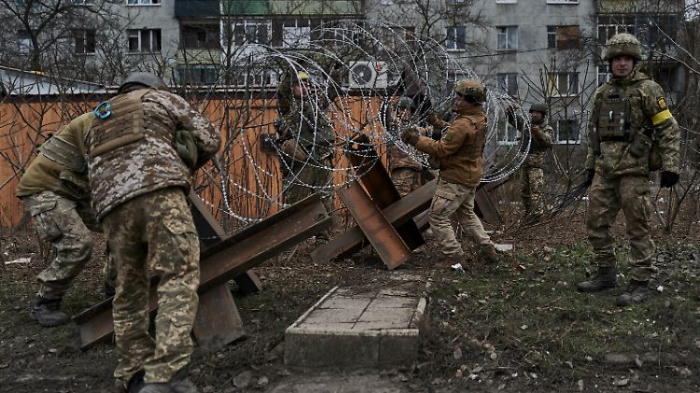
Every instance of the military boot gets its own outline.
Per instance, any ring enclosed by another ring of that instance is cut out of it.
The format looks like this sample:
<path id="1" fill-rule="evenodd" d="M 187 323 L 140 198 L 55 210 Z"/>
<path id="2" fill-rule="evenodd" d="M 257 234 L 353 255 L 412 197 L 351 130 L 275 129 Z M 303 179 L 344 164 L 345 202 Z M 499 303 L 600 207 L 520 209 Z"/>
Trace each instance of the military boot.
<path id="1" fill-rule="evenodd" d="M 632 279 L 629 283 L 625 293 L 615 298 L 615 303 L 617 306 L 624 307 L 632 304 L 639 303 L 646 301 L 650 296 L 649 285 L 649 281 L 639 281 Z"/>
<path id="2" fill-rule="evenodd" d="M 444 255 L 443 256 L 441 266 L 447 269 L 451 269 L 452 267 L 453 266 L 458 264 L 462 267 L 464 260 L 464 254 L 458 253 L 454 253 L 456 254 Z"/>
<path id="3" fill-rule="evenodd" d="M 62 325 L 67 323 L 70 321 L 70 317 L 64 312 L 60 310 L 61 299 L 47 299 L 40 297 L 38 297 L 35 302 L 30 313 L 30 317 L 38 322 L 41 326 L 48 327 L 52 327 Z"/>
<path id="4" fill-rule="evenodd" d="M 581 282 L 577 284 L 577 290 L 580 292 L 597 292 L 617 287 L 616 274 L 616 267 L 599 267 L 594 277 L 589 281 Z"/>
<path id="5" fill-rule="evenodd" d="M 128 382 L 124 382 L 123 380 L 115 380 L 115 393 L 139 393 L 144 385 L 144 377 L 145 373 L 143 370 L 138 372 L 130 378 Z"/>
<path id="6" fill-rule="evenodd" d="M 496 250 L 494 245 L 489 244 L 487 245 L 483 245 L 479 247 L 479 251 L 481 256 L 487 264 L 491 265 L 498 264 L 500 260 L 500 257 L 497 250 Z"/>

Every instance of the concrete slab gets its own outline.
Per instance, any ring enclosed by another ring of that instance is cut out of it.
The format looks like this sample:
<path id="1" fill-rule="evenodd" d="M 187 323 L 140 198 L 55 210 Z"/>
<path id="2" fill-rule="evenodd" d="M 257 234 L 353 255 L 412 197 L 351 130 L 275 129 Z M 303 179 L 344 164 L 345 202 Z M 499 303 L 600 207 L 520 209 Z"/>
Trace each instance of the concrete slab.
<path id="1" fill-rule="evenodd" d="M 285 364 L 294 367 L 389 367 L 400 365 L 408 365 L 416 359 L 420 335 L 420 327 L 424 322 L 427 301 L 419 295 L 414 285 L 400 283 L 389 288 L 380 285 L 342 288 L 336 287 L 330 291 L 285 331 Z"/>

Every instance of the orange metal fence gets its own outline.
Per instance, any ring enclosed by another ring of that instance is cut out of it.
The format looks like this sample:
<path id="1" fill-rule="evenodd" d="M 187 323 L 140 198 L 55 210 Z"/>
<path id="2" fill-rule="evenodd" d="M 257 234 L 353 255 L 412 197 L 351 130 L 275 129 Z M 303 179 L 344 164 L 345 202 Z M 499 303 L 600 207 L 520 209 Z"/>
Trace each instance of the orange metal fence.
<path id="1" fill-rule="evenodd" d="M 222 201 L 221 183 L 222 175 L 211 166 L 198 174 L 198 190 L 218 218 L 230 227 L 245 224 L 238 217 L 263 218 L 279 210 L 278 198 L 272 202 L 279 194 L 281 186 L 281 178 L 276 154 L 262 150 L 261 134 L 274 134 L 273 120 L 277 117 L 276 104 L 273 99 L 208 99 L 197 101 L 196 106 L 220 128 L 222 135 L 222 148 L 217 155 L 222 167 L 225 188 L 229 196 L 228 208 Z M 14 195 L 18 179 L 35 155 L 35 148 L 49 136 L 76 116 L 90 110 L 97 103 L 93 101 L 76 101 L 60 102 L 52 101 L 14 102 L 6 100 L 0 104 L 0 226 L 5 227 L 16 225 L 24 214 L 22 203 Z M 376 119 L 381 100 L 376 98 L 349 97 L 336 102 L 336 109 L 331 112 L 335 120 L 335 131 L 341 138 L 346 137 L 366 123 L 363 132 L 376 133 L 380 126 Z M 350 174 L 341 169 L 349 166 L 342 154 L 336 154 L 335 167 L 342 170 L 334 171 L 334 184 L 344 184 Z"/>

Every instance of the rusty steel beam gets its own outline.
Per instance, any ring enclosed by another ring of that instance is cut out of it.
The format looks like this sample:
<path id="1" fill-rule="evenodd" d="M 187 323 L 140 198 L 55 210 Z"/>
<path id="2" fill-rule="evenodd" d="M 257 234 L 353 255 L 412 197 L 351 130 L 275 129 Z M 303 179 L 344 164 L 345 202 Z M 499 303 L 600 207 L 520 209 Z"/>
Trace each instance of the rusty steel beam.
<path id="1" fill-rule="evenodd" d="M 210 246 L 200 253 L 200 285 L 197 292 L 201 295 L 254 267 L 271 257 L 331 226 L 332 221 L 321 202 L 319 195 L 315 194 L 268 218 Z M 111 301 L 103 301 L 72 318 L 78 326 L 81 337 L 81 348 L 85 350 L 99 343 L 107 341 L 113 336 L 113 323 L 111 309 Z M 152 289 L 149 303 L 152 313 L 157 308 L 154 285 Z M 233 310 L 220 309 L 224 314 Z M 211 321 L 202 321 L 204 326 Z"/>
<path id="2" fill-rule="evenodd" d="M 400 195 L 394 186 L 393 181 L 381 162 L 378 155 L 370 142 L 369 138 L 363 134 L 357 134 L 352 139 L 346 150 L 346 155 L 354 167 L 360 181 L 376 206 L 381 210 L 383 210 L 401 199 Z M 425 243 L 420 231 L 413 221 L 408 220 L 396 226 L 396 230 L 410 249 L 414 249 Z"/>
<path id="3" fill-rule="evenodd" d="M 409 221 L 413 221 L 421 229 L 427 229 L 427 210 L 429 207 L 434 193 L 436 189 L 437 182 L 434 180 L 414 191 L 382 211 L 387 220 L 396 228 Z M 353 254 L 358 251 L 367 244 L 367 238 L 359 225 L 351 228 L 343 234 L 320 246 L 311 252 L 311 256 L 314 262 L 319 263 L 327 262 L 335 258 L 343 258 Z M 411 220 L 414 216 L 418 216 L 415 220 Z"/>
<path id="4" fill-rule="evenodd" d="M 197 316 L 193 328 L 193 333 L 198 346 L 207 350 L 214 350 L 220 348 L 245 336 L 245 332 L 243 328 L 243 324 L 231 292 L 226 284 L 221 284 L 213 287 L 209 290 L 199 295 L 199 302 L 197 312 Z"/>
<path id="5" fill-rule="evenodd" d="M 503 221 L 502 217 L 494 204 L 486 187 L 480 185 L 475 193 L 474 210 L 476 214 L 489 224 L 496 225 L 502 225 Z"/>
<path id="6" fill-rule="evenodd" d="M 390 270 L 394 269 L 407 261 L 411 255 L 411 251 L 391 224 L 358 183 L 354 182 L 347 187 L 338 190 L 338 194 L 380 257 Z"/>
<path id="7" fill-rule="evenodd" d="M 214 244 L 227 237 L 225 230 L 213 216 L 205 204 L 195 192 L 191 190 L 188 196 L 191 206 L 191 211 L 193 215 L 193 219 L 198 232 L 201 244 L 203 249 Z M 262 291 L 262 284 L 257 276 L 252 269 L 234 278 L 240 290 L 244 293 L 256 293 Z"/>

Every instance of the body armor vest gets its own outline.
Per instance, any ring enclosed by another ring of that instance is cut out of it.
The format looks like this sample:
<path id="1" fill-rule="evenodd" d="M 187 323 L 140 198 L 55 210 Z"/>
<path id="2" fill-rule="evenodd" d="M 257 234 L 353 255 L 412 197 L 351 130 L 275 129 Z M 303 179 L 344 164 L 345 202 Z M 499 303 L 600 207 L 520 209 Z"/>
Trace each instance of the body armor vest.
<path id="1" fill-rule="evenodd" d="M 77 147 L 62 139 L 55 136 L 47 140 L 40 148 L 41 154 L 51 161 L 58 163 L 77 173 L 85 173 L 87 166 L 84 156 L 80 152 Z"/>
<path id="2" fill-rule="evenodd" d="M 631 101 L 624 91 L 619 90 L 609 92 L 603 96 L 597 115 L 597 119 L 594 123 L 597 127 L 598 135 L 600 142 L 615 141 L 628 141 L 630 136 L 631 128 Z"/>
<path id="3" fill-rule="evenodd" d="M 95 120 L 88 141 L 88 149 L 90 157 L 96 157 L 115 149 L 138 141 L 145 137 L 144 131 L 145 115 L 142 101 L 142 97 L 152 89 L 140 89 L 135 91 L 120 95 L 109 100 L 111 114 L 110 114 L 103 120 Z"/>

